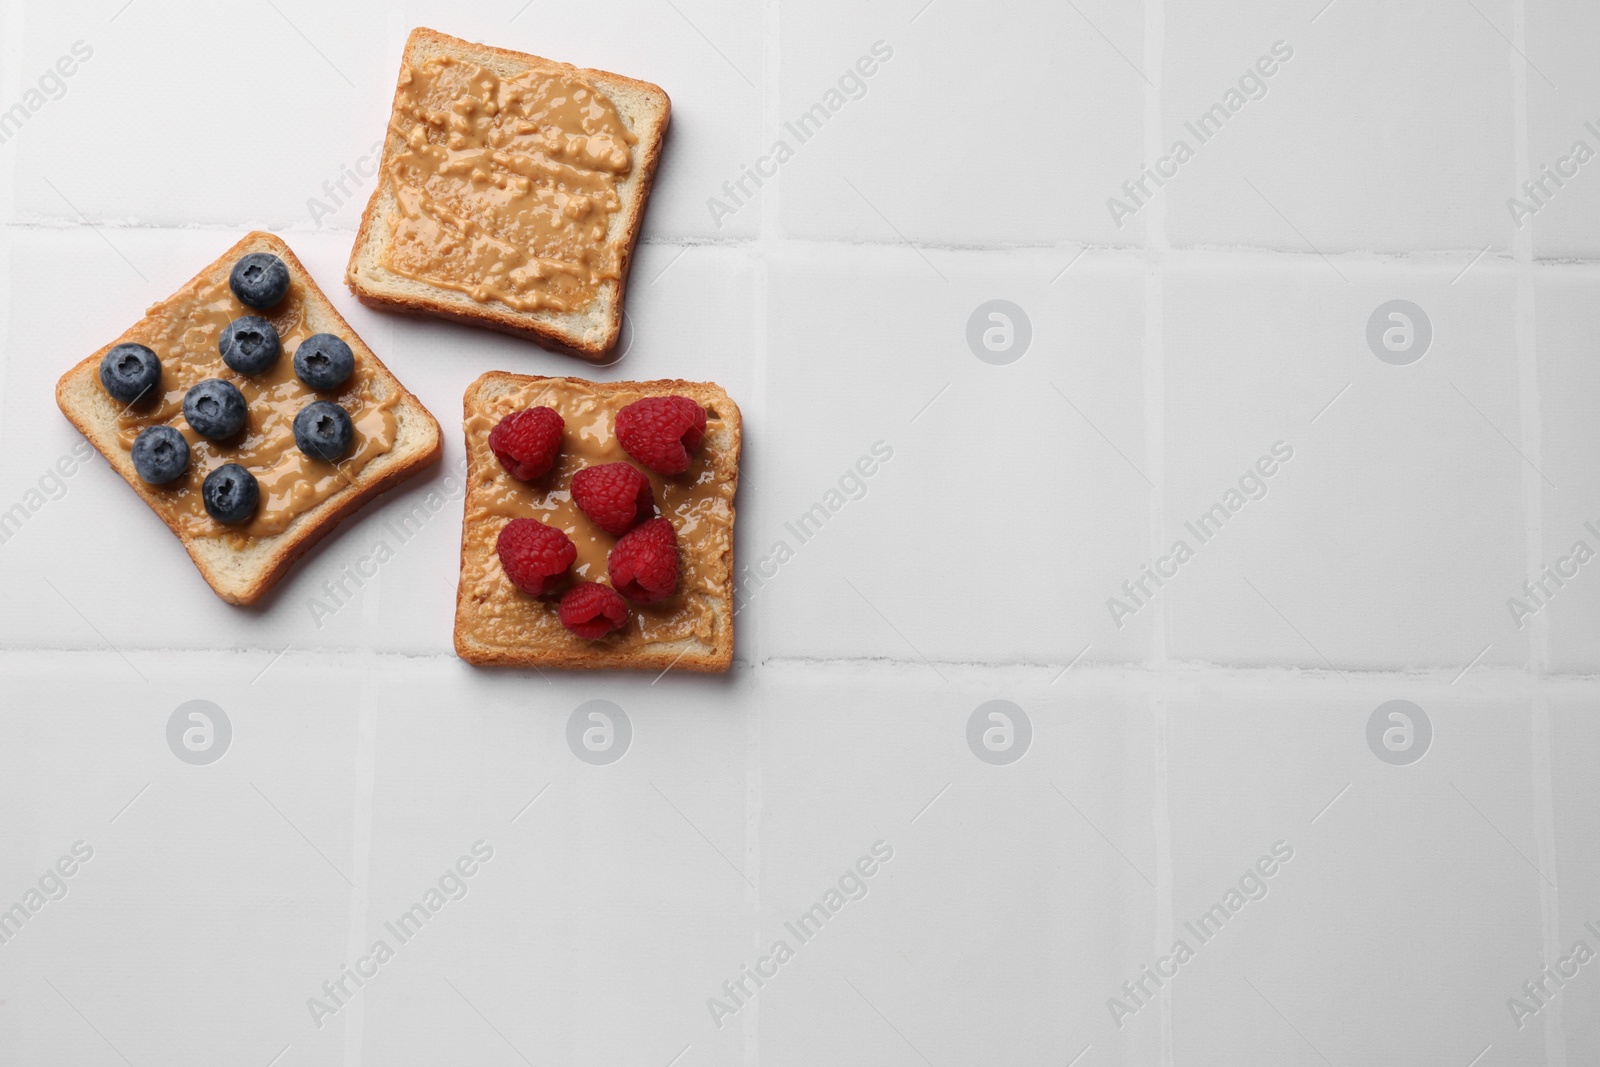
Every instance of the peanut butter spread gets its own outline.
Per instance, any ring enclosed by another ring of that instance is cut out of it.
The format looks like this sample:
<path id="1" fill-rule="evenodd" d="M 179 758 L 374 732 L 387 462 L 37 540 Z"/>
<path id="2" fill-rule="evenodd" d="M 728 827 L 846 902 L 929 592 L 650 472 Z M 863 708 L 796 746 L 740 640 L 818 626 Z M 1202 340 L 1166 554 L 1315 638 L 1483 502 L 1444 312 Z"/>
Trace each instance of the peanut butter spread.
<path id="1" fill-rule="evenodd" d="M 711 644 L 717 633 L 716 602 L 726 600 L 730 583 L 734 482 L 716 472 L 719 458 L 712 442 L 723 435 L 722 413 L 708 407 L 706 436 L 687 472 L 664 477 L 631 460 L 614 436 L 614 415 L 624 406 L 652 392 L 599 394 L 578 381 L 552 379 L 532 382 L 492 398 L 464 422 L 472 470 L 465 515 L 468 549 L 463 556 L 462 588 L 475 602 L 482 639 L 508 647 L 536 638 L 623 650 L 692 638 Z M 606 557 L 618 539 L 600 529 L 575 506 L 569 492 L 571 475 L 585 466 L 628 461 L 649 478 L 659 514 L 670 520 L 677 533 L 680 561 L 678 592 L 649 606 L 629 602 L 630 620 L 625 627 L 593 644 L 566 631 L 558 620 L 558 595 L 534 598 L 519 591 L 504 573 L 494 547 L 499 531 L 511 518 L 530 517 L 567 532 L 577 549 L 572 579 L 609 583 Z M 554 470 L 535 482 L 521 482 L 507 473 L 488 447 L 488 435 L 500 419 L 514 411 L 539 406 L 553 407 L 565 419 L 562 452 Z"/>
<path id="2" fill-rule="evenodd" d="M 622 227 L 611 225 L 621 206 L 618 185 L 631 171 L 634 138 L 609 98 L 572 74 L 540 69 L 502 77 L 480 65 L 436 55 L 402 67 L 392 123 L 406 145 L 392 155 L 387 167 L 395 198 L 384 265 L 398 274 L 465 293 L 478 302 L 497 301 L 517 310 L 578 311 L 592 300 L 603 282 L 620 278 Z"/>
<path id="3" fill-rule="evenodd" d="M 246 307 L 233 296 L 225 277 L 214 282 L 196 280 L 165 301 L 150 308 L 145 319 L 118 340 L 141 343 L 154 351 L 162 363 L 161 396 L 153 405 L 137 404 L 120 416 L 120 444 L 130 451 L 141 429 L 160 423 L 170 424 L 184 435 L 192 450 L 188 470 L 173 484 L 147 487 L 156 497 L 155 509 L 191 535 L 260 537 L 282 532 L 294 518 L 352 483 L 366 465 L 393 448 L 398 424 L 393 409 L 400 391 L 390 388 L 382 401 L 376 395 L 380 386 L 375 369 L 356 344 L 355 370 L 336 395 L 318 393 L 296 378 L 292 356 L 299 344 L 316 332 L 307 322 L 304 281 L 292 276 L 288 293 L 277 307 L 266 312 Z M 183 400 L 190 387 L 207 378 L 221 378 L 237 386 L 247 402 L 247 426 L 234 440 L 214 441 L 201 437 L 184 420 Z M 355 431 L 351 452 L 336 464 L 304 455 L 296 445 L 291 424 L 302 406 L 316 399 L 333 399 L 350 413 Z M 231 320 L 246 315 L 258 315 L 269 320 L 279 333 L 283 350 L 274 366 L 261 375 L 240 375 L 224 364 L 218 348 L 218 336 Z M 230 461 L 244 466 L 258 481 L 261 501 L 252 521 L 234 527 L 218 523 L 205 512 L 200 488 L 208 472 Z"/>

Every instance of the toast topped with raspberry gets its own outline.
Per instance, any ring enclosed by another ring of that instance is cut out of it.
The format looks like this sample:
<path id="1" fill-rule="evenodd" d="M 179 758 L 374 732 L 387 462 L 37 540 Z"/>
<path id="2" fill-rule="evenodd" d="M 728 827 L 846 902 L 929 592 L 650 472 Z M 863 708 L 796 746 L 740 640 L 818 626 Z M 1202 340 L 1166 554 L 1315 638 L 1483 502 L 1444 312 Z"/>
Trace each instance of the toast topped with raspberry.
<path id="1" fill-rule="evenodd" d="M 716 384 L 669 380 L 605 383 L 489 372 L 470 385 L 463 400 L 468 466 L 455 632 L 457 654 L 472 664 L 719 672 L 731 666 L 733 646 L 733 529 L 743 422 L 737 405 Z"/>
<path id="2" fill-rule="evenodd" d="M 255 603 L 297 559 L 357 507 L 430 464 L 440 453 L 441 437 L 437 421 L 357 336 L 285 243 L 273 234 L 255 231 L 240 241 L 117 338 L 72 368 L 57 382 L 56 397 L 62 412 L 177 536 L 214 592 L 228 603 Z"/>
<path id="3" fill-rule="evenodd" d="M 528 337 L 550 347 L 591 359 L 602 359 L 620 338 L 625 282 L 670 115 L 670 100 L 661 87 L 631 78 L 474 43 L 418 27 L 406 42 L 377 182 L 352 251 L 345 282 L 367 305 L 444 317 Z"/>

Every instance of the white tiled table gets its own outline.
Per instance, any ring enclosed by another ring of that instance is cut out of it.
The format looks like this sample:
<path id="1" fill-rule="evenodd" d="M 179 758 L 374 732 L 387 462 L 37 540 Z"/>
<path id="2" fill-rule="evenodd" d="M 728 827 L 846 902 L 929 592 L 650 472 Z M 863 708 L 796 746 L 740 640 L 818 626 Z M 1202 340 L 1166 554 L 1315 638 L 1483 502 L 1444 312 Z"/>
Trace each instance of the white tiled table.
<path id="1" fill-rule="evenodd" d="M 0 5 L 0 644 L 0 909 L 54 892 L 0 948 L 0 1064 L 320 1065 L 474 1063 L 809 1064 L 1586 1064 L 1600 1057 L 1600 962 L 1584 965 L 1518 1026 L 1507 1002 L 1581 940 L 1600 952 L 1600 772 L 1600 561 L 1589 562 L 1519 628 L 1506 600 L 1600 525 L 1600 161 L 1588 161 L 1519 226 L 1505 203 L 1600 124 L 1596 12 L 1556 0 L 1192 4 L 633 0 L 612 4 L 93 1 L 52 5 Z M 795 549 L 772 578 L 743 587 L 736 666 L 727 678 L 478 672 L 449 646 L 460 515 L 456 497 L 401 545 L 389 525 L 460 469 L 460 393 L 485 369 L 585 374 L 585 366 L 506 336 L 364 310 L 338 284 L 368 186 L 327 193 L 380 136 L 403 37 L 416 24 L 653 80 L 670 91 L 675 115 L 628 295 L 632 347 L 599 377 L 716 379 L 742 404 L 747 431 L 738 534 L 741 563 Z M 281 232 L 359 331 L 446 425 L 443 464 L 350 520 L 255 610 L 220 604 L 166 531 L 99 460 L 57 466 L 81 441 L 53 406 L 53 381 L 251 227 Z M 1106 205 L 1280 43 L 1292 56 L 1119 228 Z M 1368 747 L 1368 716 L 1396 698 L 1425 708 L 1434 732 L 1424 759 L 1391 766 Z M 1368 317 L 1395 298 L 1424 308 L 1433 338 L 1420 361 L 1392 366 L 1367 346 Z M 591 766 L 568 747 L 568 717 L 595 698 L 625 709 L 633 734 L 623 759 Z M 223 759 L 190 766 L 167 745 L 168 717 L 196 698 L 223 708 L 233 733 Z M 968 717 L 991 699 L 1025 708 L 1032 732 L 1021 760 L 993 765 L 968 746 Z M 968 318 L 994 298 L 1022 307 L 1032 339 L 1020 360 L 994 365 L 968 347 Z M 879 843 L 894 856 L 804 942 L 788 928 Z M 478 842 L 493 852 L 411 939 L 387 930 Z M 1293 452 L 1210 541 L 1186 531 L 1280 443 Z M 1279 844 L 1293 855 L 1204 944 L 1188 929 Z M 787 530 L 877 447 L 893 454 L 804 545 Z M 1106 603 L 1182 538 L 1194 554 L 1118 627 Z M 319 1026 L 307 1004 L 381 938 L 395 952 Z M 783 137 L 794 155 L 731 213 L 709 204 Z M 395 555 L 355 596 L 333 604 L 325 586 L 385 540 Z M 746 1004 L 723 992 L 782 939 L 795 951 Z M 1182 939 L 1192 953 L 1146 1002 L 1124 993 Z M 839 106 L 803 144 L 787 125 L 830 99 Z M 77 843 L 94 854 L 59 881 L 45 873 Z"/>

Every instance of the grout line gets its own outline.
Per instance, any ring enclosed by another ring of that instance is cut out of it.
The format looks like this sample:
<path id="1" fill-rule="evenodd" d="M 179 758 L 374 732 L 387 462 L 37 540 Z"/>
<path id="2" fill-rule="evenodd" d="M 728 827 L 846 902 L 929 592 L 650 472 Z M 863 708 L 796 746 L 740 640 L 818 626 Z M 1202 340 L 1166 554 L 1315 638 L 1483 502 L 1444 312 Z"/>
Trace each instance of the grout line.
<path id="1" fill-rule="evenodd" d="M 1543 513 L 1544 491 L 1541 483 L 1550 481 L 1542 474 L 1542 399 L 1540 395 L 1537 338 L 1537 299 L 1532 274 L 1533 233 L 1537 222 L 1530 220 L 1528 226 L 1518 229 L 1513 237 L 1515 260 L 1515 341 L 1518 373 L 1521 452 L 1538 477 L 1532 477 L 1526 468 L 1521 470 L 1525 512 L 1526 561 L 1530 573 L 1538 573 L 1543 552 Z M 1527 84 L 1526 70 L 1513 56 L 1510 60 L 1513 90 L 1515 171 L 1518 184 L 1530 178 Z M 1531 669 L 1541 675 L 1549 666 L 1549 641 L 1548 616 L 1540 614 L 1532 620 L 1529 642 Z M 1513 38 L 1521 42 L 1525 31 L 1525 0 L 1513 0 Z"/>
<path id="2" fill-rule="evenodd" d="M 757 205 L 757 234 L 749 249 L 754 261 L 751 339 L 754 352 L 749 381 L 750 401 L 746 406 L 756 418 L 763 418 L 768 410 L 769 375 L 772 304 L 770 299 L 772 250 L 783 242 L 781 210 L 783 200 L 781 180 L 764 186 Z M 779 0 L 766 0 L 761 6 L 763 22 L 761 65 L 761 127 L 766 143 L 775 143 L 782 132 L 781 103 L 780 37 L 782 22 Z M 763 643 L 763 631 L 758 614 L 747 614 L 744 621 L 743 648 L 752 652 L 758 663 Z M 760 1005 L 752 1005 L 743 1026 L 746 1052 L 754 1058 Z M 735 578 L 732 584 L 736 612 L 743 609 L 737 565 L 739 553 L 735 544 Z M 736 494 L 735 507 L 741 502 Z"/>
<path id="3" fill-rule="evenodd" d="M 870 208 L 896 233 L 903 245 L 914 251 L 935 274 L 948 284 L 949 280 L 939 269 L 924 253 L 921 247 L 909 240 L 894 222 L 847 177 L 843 177 L 844 181 L 858 196 Z"/>
<path id="4" fill-rule="evenodd" d="M 1165 229 L 1167 197 L 1155 197 L 1145 217 L 1144 260 L 1144 331 L 1140 372 L 1144 381 L 1142 474 L 1150 485 L 1149 543 L 1152 556 L 1160 554 L 1165 525 L 1165 438 L 1164 266 L 1170 250 Z M 1144 0 L 1144 68 L 1147 74 L 1143 103 L 1143 149 L 1153 159 L 1162 152 L 1161 86 L 1164 82 L 1165 0 Z M 1168 617 L 1166 598 L 1157 598 L 1153 606 L 1150 665 L 1159 671 L 1167 662 Z"/>
<path id="5" fill-rule="evenodd" d="M 1145 217 L 1144 333 L 1141 364 L 1144 381 L 1144 454 L 1141 461 L 1152 483 L 1149 525 L 1151 550 L 1159 554 L 1165 522 L 1165 426 L 1164 269 L 1171 252 L 1165 229 L 1167 197 L 1155 197 Z M 1162 951 L 1174 941 L 1173 853 L 1167 752 L 1169 736 L 1165 691 L 1167 681 L 1169 616 L 1165 597 L 1155 600 L 1149 656 L 1160 687 L 1151 698 L 1154 734 L 1153 794 L 1149 800 L 1149 816 L 1156 856 L 1154 903 L 1155 952 Z M 1162 86 L 1164 82 L 1166 0 L 1144 0 L 1144 68 L 1147 75 L 1143 106 L 1143 146 L 1148 158 L 1156 158 L 1162 151 Z M 1171 986 L 1160 989 L 1159 1034 L 1162 1067 L 1172 1067 L 1176 1059 Z"/>
<path id="6" fill-rule="evenodd" d="M 41 175 L 41 180 L 64 202 L 79 216 L 80 220 L 125 262 L 148 286 L 149 280 L 123 251 L 110 241 L 98 225 L 84 215 L 49 178 Z"/>
<path id="7" fill-rule="evenodd" d="M 1519 468 L 1524 504 L 1525 557 L 1530 574 L 1538 572 L 1543 551 L 1544 476 L 1542 472 L 1542 420 L 1537 339 L 1537 296 L 1534 285 L 1533 244 L 1536 220 L 1513 234 L 1515 293 L 1515 336 L 1521 440 L 1528 464 Z M 1550 663 L 1548 615 L 1534 617 L 1529 632 L 1529 662 L 1536 688 L 1532 704 L 1529 740 L 1533 825 L 1538 866 L 1542 957 L 1555 960 L 1561 952 L 1561 921 L 1551 765 L 1551 724 L 1548 705 L 1536 689 Z M 1514 54 L 1507 55 L 1511 78 L 1516 182 L 1518 186 L 1530 177 L 1529 110 L 1526 50 L 1526 0 L 1511 0 L 1512 40 L 1507 42 Z M 1550 1067 L 1567 1067 L 1563 1000 L 1558 997 L 1544 1014 L 1545 1062 Z"/>
<path id="8" fill-rule="evenodd" d="M 1243 180 L 1271 210 L 1275 213 L 1299 236 L 1304 240 L 1308 247 L 1344 281 L 1349 285 L 1349 279 L 1341 273 L 1331 259 L 1316 246 L 1310 240 L 1288 216 L 1283 213 L 1246 175 Z"/>
<path id="9" fill-rule="evenodd" d="M 1154 952 L 1165 953 L 1177 939 L 1175 928 L 1174 861 L 1169 768 L 1170 724 L 1166 696 L 1160 692 L 1151 697 L 1150 703 L 1153 719 L 1153 794 L 1151 798 L 1151 828 L 1156 856 L 1155 921 Z M 1173 1067 L 1177 1057 L 1174 1045 L 1171 992 L 1170 985 L 1161 990 L 1160 1030 L 1163 1067 Z"/>
<path id="10" fill-rule="evenodd" d="M 1323 664 L 1235 664 L 1198 661 L 1170 661 L 1158 669 L 1146 663 L 1129 661 L 1076 665 L 1070 673 L 1080 677 L 1147 683 L 1165 681 L 1179 687 L 1201 683 L 1280 685 L 1291 683 L 1317 684 L 1337 678 L 1378 688 L 1397 685 L 1447 688 L 1460 671 L 1460 664 L 1443 662 L 1424 668 L 1339 667 L 1330 672 Z M 889 655 L 833 656 L 784 655 L 735 659 L 743 669 L 778 669 L 832 665 L 865 670 L 884 668 L 922 672 L 932 663 L 945 669 L 975 672 L 1037 672 L 1046 684 L 1062 675 L 1063 660 L 990 660 L 922 659 Z M 1477 693 L 1530 694 L 1536 690 L 1577 692 L 1600 684 L 1600 674 L 1589 672 L 1541 672 L 1536 676 L 1525 668 L 1491 667 L 1474 669 Z M 343 669 L 350 661 L 456 668 L 461 661 L 448 649 L 425 653 L 334 648 L 304 651 L 294 660 L 302 674 L 328 670 L 331 664 Z M 60 647 L 10 645 L 0 651 L 0 674 L 9 660 L 35 668 L 43 657 L 72 656 L 80 664 L 97 655 L 109 661 L 119 657 L 104 647 Z M 133 650 L 142 656 L 163 656 L 188 662 L 197 658 L 254 657 L 277 650 L 262 647 L 218 648 L 139 647 Z M 194 670 L 193 662 L 184 663 L 185 669 Z"/>
<path id="11" fill-rule="evenodd" d="M 746 777 L 744 789 L 744 869 L 757 872 L 746 892 L 749 908 L 746 918 L 750 923 L 753 950 L 759 952 L 762 948 L 759 941 L 763 900 L 761 875 L 763 860 L 761 845 L 764 828 L 764 796 L 762 726 L 766 716 L 758 713 L 746 716 Z M 743 1033 L 747 1062 L 760 1063 L 760 1028 L 759 997 L 756 1002 L 745 1005 L 751 1009 L 751 1018 L 745 1025 Z M 759 707 L 761 694 L 752 689 L 750 695 Z"/>
<path id="12" fill-rule="evenodd" d="M 1200 244 L 1165 245 L 1170 257 L 1233 258 L 1245 260 L 1330 259 L 1352 265 L 1439 267 L 1459 279 L 1464 256 L 1475 264 L 1485 259 L 1512 268 L 1516 262 L 1515 250 L 1472 247 L 1429 247 L 1399 251 L 1363 249 L 1325 250 L 1321 253 L 1295 248 L 1240 244 Z M 1059 258 L 1063 244 L 1077 248 L 1080 254 L 1094 252 L 1097 258 L 1121 257 L 1125 260 L 1143 260 L 1149 250 L 1146 244 L 1095 244 L 1070 234 L 1044 241 L 910 241 L 916 250 L 1008 256 L 1031 252 L 1049 259 L 1059 277 Z M 262 224 L 258 222 L 212 222 L 148 221 L 91 217 L 89 224 L 65 218 L 30 214 L 0 221 L 0 230 L 83 231 L 148 231 L 155 234 L 212 233 L 237 236 Z M 642 235 L 638 244 L 651 247 L 753 249 L 761 247 L 761 238 L 680 233 Z M 906 247 L 907 242 L 895 240 L 777 236 L 774 242 L 785 247 L 831 249 L 893 249 Z M 353 237 L 358 229 L 327 224 L 313 228 L 296 223 L 279 223 L 270 228 L 288 238 Z M 1535 267 L 1600 267 L 1600 254 L 1589 255 L 1552 255 L 1532 257 Z M 779 184 L 763 187 L 763 199 Z"/>
<path id="13" fill-rule="evenodd" d="M 1229 244 L 1166 245 L 1167 260 L 1212 262 L 1232 260 L 1250 264 L 1281 264 L 1285 259 L 1331 261 L 1351 267 L 1411 267 L 1447 270 L 1459 281 L 1463 256 L 1470 258 L 1472 267 L 1484 259 L 1514 270 L 1517 258 L 1513 250 L 1434 247 L 1395 252 L 1364 249 L 1327 250 L 1321 253 L 1301 249 Z M 1078 258 L 1092 251 L 1102 267 L 1113 267 L 1147 259 L 1147 245 L 1104 245 L 1084 242 L 1070 235 L 1048 241 L 1000 241 L 980 243 L 953 241 L 914 241 L 780 236 L 768 238 L 767 246 L 788 249 L 848 250 L 866 249 L 928 251 L 1011 257 L 1030 252 L 1050 261 L 1058 278 L 1063 272 L 1058 260 L 1063 243 L 1080 249 Z M 192 223 L 91 219 L 91 225 L 64 219 L 29 217 L 0 221 L 0 231 L 141 231 L 164 235 L 213 233 L 235 237 L 260 225 L 256 223 Z M 757 251 L 764 245 L 762 238 L 716 236 L 712 234 L 642 235 L 640 246 L 676 249 L 704 248 Z M 327 225 L 313 228 L 289 223 L 273 225 L 273 230 L 291 241 L 354 236 L 356 228 Z M 1534 270 L 1600 269 L 1600 254 L 1532 256 Z M 764 187 L 762 200 L 775 199 L 778 183 Z"/>
<path id="14" fill-rule="evenodd" d="M 844 581 L 870 609 L 882 619 L 918 656 L 937 675 L 948 685 L 948 681 L 933 662 L 926 657 L 910 640 L 891 619 L 872 603 L 848 577 L 841 574 L 840 576 Z"/>
<path id="15" fill-rule="evenodd" d="M 772 328 L 771 267 L 774 251 L 783 244 L 782 209 L 782 181 L 768 183 L 760 197 L 755 257 L 753 345 L 757 354 L 750 376 L 751 410 L 763 419 L 768 413 L 770 339 Z M 747 716 L 745 745 L 744 822 L 743 869 L 755 872 L 757 877 L 748 881 L 744 893 L 750 919 L 760 917 L 764 898 L 761 885 L 764 802 L 762 714 Z M 782 130 L 781 39 L 783 21 L 780 0 L 765 0 L 760 7 L 763 23 L 760 77 L 761 81 L 762 123 L 766 143 L 776 143 Z M 764 998 L 757 998 L 742 1013 L 740 1040 L 747 1063 L 760 1063 Z M 745 647 L 760 652 L 764 645 L 758 613 L 750 613 L 745 618 Z M 753 949 L 759 950 L 759 920 L 750 923 Z M 749 693 L 759 702 L 761 694 L 752 686 Z"/>
<path id="16" fill-rule="evenodd" d="M 368 948 L 368 903 L 373 832 L 375 781 L 376 776 L 378 715 L 363 672 L 357 693 L 357 742 L 353 768 L 351 855 L 350 862 L 352 887 L 349 897 L 345 950 L 350 961 L 359 958 Z M 345 1064 L 361 1065 L 365 1026 L 364 997 L 355 997 L 343 1027 Z"/>
<path id="17" fill-rule="evenodd" d="M 26 4 L 9 4 L 0 9 L 0 79 L 0 88 L 10 100 L 20 99 L 12 90 L 20 90 L 22 42 L 28 39 L 26 31 Z M 4 241 L 0 245 L 6 248 L 6 254 L 0 256 L 0 293 L 7 293 L 7 298 L 0 301 L 0 338 L 5 338 L 8 348 L 13 344 L 12 323 L 12 259 L 25 263 L 27 258 L 19 252 L 13 252 L 12 242 Z M 7 219 L 15 215 L 18 150 L 0 150 L 0 210 Z M 12 359 L 0 359 L 0 397 L 9 397 L 9 370 Z"/>
<path id="18" fill-rule="evenodd" d="M 1559 858 L 1556 833 L 1553 761 L 1553 721 L 1548 698 L 1535 694 L 1530 709 L 1530 767 L 1532 810 L 1535 844 L 1534 853 L 1541 879 L 1537 887 L 1540 895 L 1541 941 L 1545 959 L 1557 959 L 1563 950 L 1561 946 L 1559 881 Z M 1545 1023 L 1547 1063 L 1560 1067 L 1566 1064 L 1565 1022 L 1560 1011 L 1561 997 L 1551 1005 L 1553 1022 Z"/>
<path id="19" fill-rule="evenodd" d="M 109 640 L 99 628 L 71 601 L 60 590 L 49 578 L 41 574 L 41 578 L 102 641 L 131 669 L 148 684 L 149 680 L 132 662 L 120 648 Z"/>

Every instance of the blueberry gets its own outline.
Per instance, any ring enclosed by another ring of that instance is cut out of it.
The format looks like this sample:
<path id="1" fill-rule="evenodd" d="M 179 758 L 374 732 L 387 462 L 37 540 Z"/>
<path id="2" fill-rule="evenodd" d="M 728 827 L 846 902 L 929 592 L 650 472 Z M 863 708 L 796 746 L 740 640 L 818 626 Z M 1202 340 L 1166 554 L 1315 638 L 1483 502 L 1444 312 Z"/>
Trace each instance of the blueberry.
<path id="1" fill-rule="evenodd" d="M 281 354 L 281 343 L 276 330 L 270 322 L 263 318 L 251 315 L 233 319 L 223 330 L 219 339 L 218 348 L 226 365 L 240 374 L 254 375 L 263 373 L 273 366 Z"/>
<path id="2" fill-rule="evenodd" d="M 132 460 L 141 479 L 150 484 L 163 485 L 174 481 L 186 471 L 190 460 L 190 449 L 187 441 L 179 431 L 168 425 L 162 424 L 148 427 L 140 432 L 132 448 Z"/>
<path id="3" fill-rule="evenodd" d="M 232 436 L 244 427 L 247 409 L 244 397 L 234 385 L 221 379 L 204 379 L 192 387 L 185 396 L 183 407 L 185 419 L 196 432 L 207 438 L 221 440 Z"/>
<path id="4" fill-rule="evenodd" d="M 206 510 L 213 519 L 223 524 L 236 524 L 248 521 L 255 514 L 259 501 L 260 490 L 256 479 L 248 470 L 236 463 L 227 463 L 217 468 L 207 475 L 202 486 L 202 498 Z"/>
<path id="5" fill-rule="evenodd" d="M 159 382 L 161 372 L 160 361 L 154 352 L 147 347 L 136 343 L 122 343 L 111 348 L 103 358 L 100 367 L 100 380 L 109 395 L 121 403 L 130 404 L 152 395 Z"/>
<path id="6" fill-rule="evenodd" d="M 289 286 L 289 271 L 283 260 L 271 253 L 255 252 L 244 256 L 234 265 L 229 278 L 229 286 L 239 301 L 250 307 L 264 309 L 274 307 L 284 298 Z"/>
<path id="7" fill-rule="evenodd" d="M 331 462 L 341 459 L 350 450 L 354 435 L 354 424 L 347 412 L 338 404 L 328 401 L 314 401 L 301 409 L 294 419 L 293 432 L 297 446 L 305 455 Z"/>
<path id="8" fill-rule="evenodd" d="M 354 357 L 350 345 L 332 334 L 320 333 L 308 338 L 299 345 L 294 356 L 295 372 L 302 382 L 316 390 L 332 390 L 343 384 L 354 371 Z"/>

